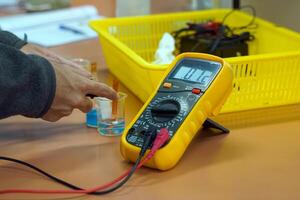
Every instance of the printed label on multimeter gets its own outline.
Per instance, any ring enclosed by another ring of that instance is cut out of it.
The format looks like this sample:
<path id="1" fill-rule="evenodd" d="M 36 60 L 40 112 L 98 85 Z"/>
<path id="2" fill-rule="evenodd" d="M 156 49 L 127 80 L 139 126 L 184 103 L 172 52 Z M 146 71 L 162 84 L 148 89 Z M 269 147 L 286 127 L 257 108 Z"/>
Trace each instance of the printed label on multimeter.
<path id="1" fill-rule="evenodd" d="M 156 91 L 152 94 L 143 107 L 126 129 L 121 141 L 121 152 L 125 159 L 133 161 L 137 158 L 140 148 L 143 144 L 143 133 L 149 131 L 153 132 L 158 131 L 165 127 L 168 130 L 170 137 L 169 141 L 162 147 L 146 165 L 147 166 L 164 170 L 169 169 L 176 164 L 193 138 L 209 115 L 216 115 L 232 90 L 232 85 L 233 75 L 231 67 L 221 58 L 211 55 L 196 53 L 185 53 L 178 56 L 167 71 L 165 77 L 160 84 Z"/>
<path id="2" fill-rule="evenodd" d="M 173 69 L 169 75 L 164 80 L 165 83 L 169 83 L 173 86 L 167 88 L 162 85 L 155 96 L 139 118 L 134 124 L 127 135 L 126 139 L 130 144 L 141 147 L 143 142 L 143 138 L 140 132 L 149 130 L 154 128 L 158 130 L 161 128 L 168 128 L 171 138 L 194 106 L 196 102 L 200 99 L 202 95 L 218 73 L 222 67 L 220 63 L 217 62 L 190 58 L 185 58 L 180 61 Z M 202 92 L 198 94 L 193 93 L 193 89 L 198 89 Z"/>

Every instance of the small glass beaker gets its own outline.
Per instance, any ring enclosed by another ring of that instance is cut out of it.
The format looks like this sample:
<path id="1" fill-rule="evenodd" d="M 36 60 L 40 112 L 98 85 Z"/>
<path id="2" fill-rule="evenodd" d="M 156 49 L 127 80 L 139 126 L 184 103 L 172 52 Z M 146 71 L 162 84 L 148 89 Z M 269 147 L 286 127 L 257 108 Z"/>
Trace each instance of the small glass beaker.
<path id="1" fill-rule="evenodd" d="M 111 100 L 103 97 L 98 97 L 94 98 L 96 104 L 97 116 L 97 129 L 100 134 L 106 136 L 118 136 L 122 134 L 124 130 L 125 126 L 125 100 L 127 96 L 127 94 L 119 92 L 118 94 L 119 98 L 115 100 Z"/>

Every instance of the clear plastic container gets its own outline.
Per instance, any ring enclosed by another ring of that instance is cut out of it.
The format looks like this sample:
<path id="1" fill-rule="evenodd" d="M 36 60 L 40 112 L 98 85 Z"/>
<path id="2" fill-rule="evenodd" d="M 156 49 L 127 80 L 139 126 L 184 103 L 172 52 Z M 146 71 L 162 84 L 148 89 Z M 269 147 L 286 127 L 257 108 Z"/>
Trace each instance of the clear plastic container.
<path id="1" fill-rule="evenodd" d="M 127 94 L 119 92 L 119 94 L 118 92 L 119 97 L 118 99 L 113 101 L 109 99 L 101 97 L 98 97 L 94 98 L 95 104 L 96 102 L 97 118 L 97 129 L 100 134 L 106 136 L 118 136 L 122 134 L 124 130 L 125 126 L 125 100 L 127 96 Z"/>

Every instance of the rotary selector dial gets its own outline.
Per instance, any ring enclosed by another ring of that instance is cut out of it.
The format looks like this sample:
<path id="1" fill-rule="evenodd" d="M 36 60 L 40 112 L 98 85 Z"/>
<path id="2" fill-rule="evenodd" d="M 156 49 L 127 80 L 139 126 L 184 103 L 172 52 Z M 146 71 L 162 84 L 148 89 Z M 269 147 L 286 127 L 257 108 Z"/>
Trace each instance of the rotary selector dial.
<path id="1" fill-rule="evenodd" d="M 183 96 L 179 97 L 169 95 L 161 97 L 157 97 L 149 104 L 144 113 L 144 119 L 147 124 L 149 124 L 158 128 L 165 127 L 173 127 L 174 125 L 179 123 L 184 119 L 188 109 L 188 106 Z"/>
<path id="2" fill-rule="evenodd" d="M 151 114 L 153 119 L 157 122 L 166 122 L 171 120 L 177 116 L 179 114 L 180 110 L 180 103 L 174 100 L 164 100 L 158 103 L 158 104 L 151 109 Z"/>

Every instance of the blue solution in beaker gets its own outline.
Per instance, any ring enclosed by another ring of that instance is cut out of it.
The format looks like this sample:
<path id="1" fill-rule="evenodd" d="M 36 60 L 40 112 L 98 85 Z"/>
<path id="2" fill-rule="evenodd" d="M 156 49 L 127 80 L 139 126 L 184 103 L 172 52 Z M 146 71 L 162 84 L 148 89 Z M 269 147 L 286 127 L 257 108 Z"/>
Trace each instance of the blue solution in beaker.
<path id="1" fill-rule="evenodd" d="M 96 108 L 93 108 L 91 111 L 86 114 L 86 125 L 89 127 L 97 128 L 97 113 Z"/>

